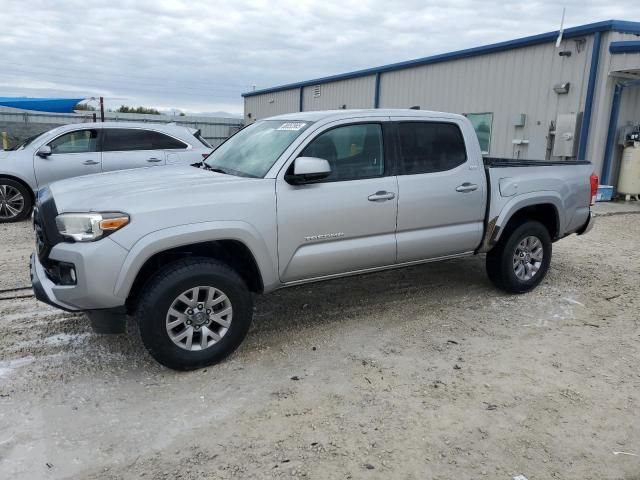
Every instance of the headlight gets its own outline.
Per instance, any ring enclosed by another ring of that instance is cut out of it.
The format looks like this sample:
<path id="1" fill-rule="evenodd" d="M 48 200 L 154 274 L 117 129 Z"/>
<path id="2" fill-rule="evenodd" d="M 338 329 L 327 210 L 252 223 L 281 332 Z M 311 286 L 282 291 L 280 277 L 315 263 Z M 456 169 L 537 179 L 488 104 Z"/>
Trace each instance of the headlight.
<path id="1" fill-rule="evenodd" d="M 72 239 L 79 242 L 88 242 L 97 240 L 106 236 L 120 229 L 129 223 L 129 215 L 122 213 L 117 212 L 113 213 L 71 213 L 58 215 L 56 218 L 56 223 L 59 233 L 64 237 Z"/>

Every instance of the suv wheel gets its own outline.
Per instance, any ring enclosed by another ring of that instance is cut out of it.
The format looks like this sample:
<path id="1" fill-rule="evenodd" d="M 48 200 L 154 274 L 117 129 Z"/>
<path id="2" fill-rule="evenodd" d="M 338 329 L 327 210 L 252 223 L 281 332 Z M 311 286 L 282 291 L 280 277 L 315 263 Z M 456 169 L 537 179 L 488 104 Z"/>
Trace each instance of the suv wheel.
<path id="1" fill-rule="evenodd" d="M 552 242 L 548 231 L 544 225 L 536 221 L 525 221 L 504 234 L 496 246 L 487 254 L 486 261 L 487 272 L 490 279 L 497 287 L 511 293 L 525 293 L 536 287 L 543 279 L 548 271 L 552 254 Z"/>
<path id="2" fill-rule="evenodd" d="M 225 264 L 209 258 L 192 257 L 172 263 L 160 270 L 146 285 L 137 305 L 136 313 L 143 342 L 150 353 L 158 362 L 170 368 L 180 370 L 190 370 L 214 364 L 224 359 L 238 347 L 246 335 L 252 320 L 252 297 L 245 284 L 238 274 Z"/>
<path id="3" fill-rule="evenodd" d="M 31 211 L 32 205 L 31 195 L 28 188 L 21 183 L 11 179 L 5 178 L 0 178 L 0 223 L 6 223 L 19 221 L 27 218 Z"/>

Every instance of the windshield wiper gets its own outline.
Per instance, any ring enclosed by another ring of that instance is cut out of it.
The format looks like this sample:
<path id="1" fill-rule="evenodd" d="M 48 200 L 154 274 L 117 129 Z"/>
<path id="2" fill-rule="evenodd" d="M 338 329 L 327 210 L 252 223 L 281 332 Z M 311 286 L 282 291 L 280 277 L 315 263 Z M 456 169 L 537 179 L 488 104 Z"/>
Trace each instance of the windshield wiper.
<path id="1" fill-rule="evenodd" d="M 219 167 L 212 167 L 205 162 L 203 160 L 202 162 L 198 162 L 191 165 L 195 167 L 200 168 L 218 173 L 220 173 L 228 175 L 235 175 L 235 173 L 233 173 L 229 170 L 224 169 Z"/>

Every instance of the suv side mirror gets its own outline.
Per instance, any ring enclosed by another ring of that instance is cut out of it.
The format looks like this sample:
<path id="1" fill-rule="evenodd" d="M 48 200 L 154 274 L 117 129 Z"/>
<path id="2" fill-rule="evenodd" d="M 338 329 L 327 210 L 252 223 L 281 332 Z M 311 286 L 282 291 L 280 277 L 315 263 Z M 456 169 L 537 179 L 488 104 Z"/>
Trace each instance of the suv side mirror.
<path id="1" fill-rule="evenodd" d="M 36 154 L 38 156 L 42 158 L 46 158 L 52 154 L 52 150 L 50 146 L 48 145 L 42 145 L 38 150 Z"/>
<path id="2" fill-rule="evenodd" d="M 293 167 L 293 174 L 286 174 L 284 178 L 289 184 L 296 185 L 301 185 L 316 182 L 325 178 L 331 174 L 331 168 L 328 161 L 324 159 L 315 157 L 299 157 L 294 160 Z"/>

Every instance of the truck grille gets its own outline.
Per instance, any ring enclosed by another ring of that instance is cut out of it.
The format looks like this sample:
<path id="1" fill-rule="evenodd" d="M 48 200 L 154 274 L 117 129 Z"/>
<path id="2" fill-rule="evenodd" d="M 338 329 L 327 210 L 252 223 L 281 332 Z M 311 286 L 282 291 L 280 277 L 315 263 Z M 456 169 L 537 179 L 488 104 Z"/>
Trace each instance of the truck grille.
<path id="1" fill-rule="evenodd" d="M 57 231 L 55 220 L 58 213 L 53 197 L 48 189 L 44 188 L 39 191 L 37 196 L 36 203 L 33 212 L 33 222 L 36 252 L 41 263 L 46 267 L 49 263 L 48 258 L 53 246 L 63 240 Z"/>

